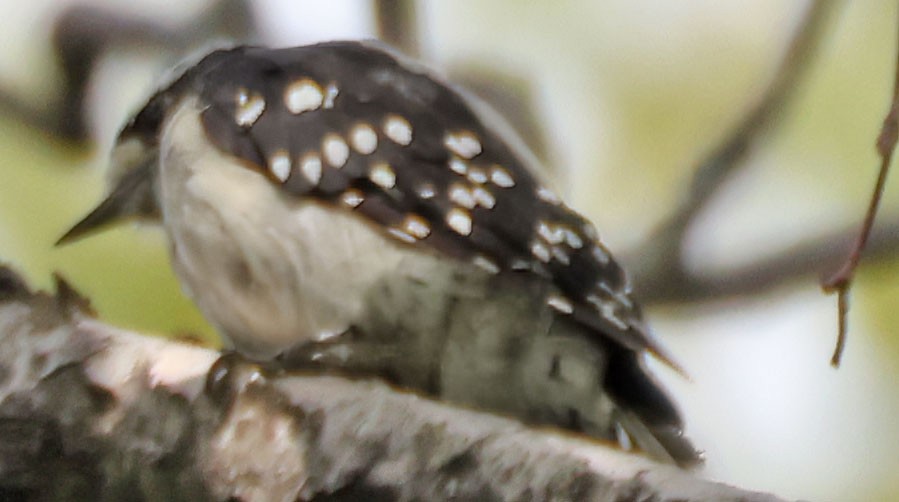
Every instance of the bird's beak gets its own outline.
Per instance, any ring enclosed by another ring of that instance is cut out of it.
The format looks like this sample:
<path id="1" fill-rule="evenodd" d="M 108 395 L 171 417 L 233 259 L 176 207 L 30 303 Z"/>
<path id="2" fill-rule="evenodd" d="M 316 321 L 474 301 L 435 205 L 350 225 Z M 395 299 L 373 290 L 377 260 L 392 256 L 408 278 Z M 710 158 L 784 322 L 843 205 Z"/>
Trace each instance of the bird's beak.
<path id="1" fill-rule="evenodd" d="M 71 243 L 116 223 L 122 222 L 132 218 L 153 218 L 159 214 L 154 195 L 154 186 L 155 170 L 153 165 L 156 161 L 155 155 L 134 168 L 127 171 L 118 181 L 109 194 L 101 203 L 57 240 L 55 245 L 59 246 Z"/>

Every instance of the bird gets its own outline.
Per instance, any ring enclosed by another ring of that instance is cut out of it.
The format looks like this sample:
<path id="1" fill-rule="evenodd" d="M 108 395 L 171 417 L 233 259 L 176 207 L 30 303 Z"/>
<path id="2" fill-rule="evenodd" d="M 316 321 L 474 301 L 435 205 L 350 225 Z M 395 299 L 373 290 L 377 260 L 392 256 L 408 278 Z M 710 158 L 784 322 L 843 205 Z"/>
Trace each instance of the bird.
<path id="1" fill-rule="evenodd" d="M 253 360 L 272 360 L 377 377 L 436 398 L 517 418 L 525 423 L 554 426 L 641 451 L 661 461 L 687 467 L 700 463 L 702 455 L 683 434 L 684 424 L 676 405 L 645 365 L 649 355 L 681 371 L 649 331 L 626 276 L 589 221 L 564 203 L 541 173 L 539 162 L 498 114 L 469 93 L 384 44 L 367 41 L 336 41 L 289 48 L 238 46 L 211 51 L 194 63 L 181 65 L 122 129 L 111 152 L 110 188 L 104 200 L 58 241 L 64 245 L 121 220 L 137 219 L 161 224 L 168 239 L 172 266 L 184 290 L 221 335 L 225 346 Z"/>

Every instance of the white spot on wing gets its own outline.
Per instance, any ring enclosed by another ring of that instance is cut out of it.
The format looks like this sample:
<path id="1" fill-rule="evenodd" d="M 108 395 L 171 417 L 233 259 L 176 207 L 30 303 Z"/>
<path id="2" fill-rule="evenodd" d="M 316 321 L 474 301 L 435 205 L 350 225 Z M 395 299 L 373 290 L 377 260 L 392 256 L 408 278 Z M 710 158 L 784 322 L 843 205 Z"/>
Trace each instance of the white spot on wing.
<path id="1" fill-rule="evenodd" d="M 300 159 L 300 170 L 308 181 L 313 185 L 317 185 L 321 179 L 322 173 L 322 166 L 320 157 L 314 153 L 308 153 Z"/>
<path id="2" fill-rule="evenodd" d="M 472 228 L 472 221 L 470 216 L 467 211 L 459 208 L 453 208 L 446 214 L 446 222 L 449 227 L 461 235 L 465 236 L 470 235 Z"/>
<path id="3" fill-rule="evenodd" d="M 447 134 L 444 140 L 444 144 L 449 150 L 463 158 L 467 159 L 471 159 L 478 155 L 482 152 L 482 146 L 475 134 L 469 131 L 459 131 L 459 132 Z"/>
<path id="4" fill-rule="evenodd" d="M 404 231 L 418 239 L 424 239 L 429 235 L 431 230 L 427 220 L 417 215 L 408 215 L 405 219 L 402 227 Z"/>
<path id="5" fill-rule="evenodd" d="M 615 303 L 611 301 L 605 301 L 595 294 L 591 294 L 586 297 L 586 301 L 594 306 L 599 312 L 602 318 L 608 321 L 620 329 L 624 330 L 628 329 L 629 325 L 619 317 L 617 312 Z"/>
<path id="6" fill-rule="evenodd" d="M 378 162 L 371 167 L 369 174 L 369 179 L 375 184 L 385 189 L 390 189 L 394 187 L 396 182 L 396 178 L 395 173 L 391 167 L 385 162 Z"/>
<path id="7" fill-rule="evenodd" d="M 482 169 L 473 167 L 469 171 L 468 175 L 468 179 L 472 182 L 477 184 L 481 184 L 485 183 L 488 179 L 486 172 Z"/>
<path id="8" fill-rule="evenodd" d="M 290 112 L 294 114 L 299 114 L 308 111 L 315 110 L 322 106 L 324 96 L 320 87 L 317 83 L 307 78 L 302 78 L 291 83 L 285 88 L 284 97 L 285 105 Z"/>
<path id="9" fill-rule="evenodd" d="M 624 330 L 628 330 L 629 326 L 626 322 L 619 317 L 616 309 L 614 304 L 608 303 L 604 303 L 601 312 L 602 316 L 607 320 L 613 324 L 618 328 Z"/>
<path id="10" fill-rule="evenodd" d="M 495 205 L 496 201 L 494 196 L 486 189 L 482 187 L 475 187 L 472 192 L 472 194 L 476 202 L 481 206 L 488 209 L 492 209 Z"/>
<path id="11" fill-rule="evenodd" d="M 267 106 L 263 97 L 257 94 L 250 95 L 246 89 L 239 89 L 236 99 L 237 103 L 235 114 L 235 120 L 238 125 L 242 127 L 250 127 L 257 121 L 264 111 Z"/>
<path id="12" fill-rule="evenodd" d="M 341 196 L 341 201 L 346 205 L 352 208 L 358 207 L 364 200 L 364 195 L 360 190 L 356 189 L 347 189 Z"/>
<path id="13" fill-rule="evenodd" d="M 523 270 L 528 270 L 531 268 L 531 264 L 527 261 L 520 258 L 514 258 L 510 263 L 510 269 L 519 271 Z"/>
<path id="14" fill-rule="evenodd" d="M 360 153 L 366 155 L 370 154 L 376 150 L 378 143 L 378 138 L 374 129 L 367 124 L 362 123 L 354 126 L 350 133 L 350 141 L 354 149 Z"/>
<path id="15" fill-rule="evenodd" d="M 332 82 L 327 85 L 325 92 L 325 95 L 323 103 L 323 109 L 331 109 L 335 106 L 335 101 L 339 93 L 339 91 L 335 83 Z"/>
<path id="16" fill-rule="evenodd" d="M 343 167 L 347 162 L 349 155 L 349 148 L 345 141 L 338 135 L 333 133 L 329 133 L 325 135 L 322 144 L 322 151 L 325 159 L 332 167 L 339 168 Z"/>
<path id="17" fill-rule="evenodd" d="M 470 209 L 474 209 L 476 202 L 472 194 L 466 187 L 459 183 L 452 183 L 448 191 L 448 196 L 451 201 L 458 205 Z"/>
<path id="18" fill-rule="evenodd" d="M 593 257 L 599 262 L 604 265 L 608 264 L 610 260 L 609 254 L 599 245 L 595 245 L 592 250 Z"/>
<path id="19" fill-rule="evenodd" d="M 552 254 L 555 259 L 561 263 L 566 266 L 570 264 L 570 258 L 568 254 L 559 246 L 552 246 Z"/>
<path id="20" fill-rule="evenodd" d="M 541 219 L 537 224 L 537 234 L 550 244 L 558 244 L 562 242 L 564 238 L 564 232 L 560 227 L 551 225 Z"/>
<path id="21" fill-rule="evenodd" d="M 285 182 L 290 174 L 291 166 L 291 161 L 288 152 L 284 150 L 279 150 L 274 154 L 273 154 L 269 160 L 269 168 L 271 172 L 280 182 Z"/>
<path id="22" fill-rule="evenodd" d="M 515 182 L 508 171 L 499 165 L 495 165 L 491 168 L 490 177 L 493 184 L 503 188 L 509 188 L 514 186 Z"/>
<path id="23" fill-rule="evenodd" d="M 425 200 L 433 198 L 436 194 L 436 189 L 432 183 L 424 183 L 417 187 L 417 193 L 420 198 Z"/>
<path id="24" fill-rule="evenodd" d="M 628 297 L 626 291 L 618 290 L 613 289 L 611 286 L 604 281 L 601 280 L 597 282 L 598 288 L 603 291 L 623 305 L 626 308 L 633 308 L 633 303 Z"/>
<path id="25" fill-rule="evenodd" d="M 561 201 L 557 195 L 552 191 L 545 187 L 539 187 L 536 192 L 537 197 L 546 202 L 555 205 L 561 204 Z"/>
<path id="26" fill-rule="evenodd" d="M 462 160 L 458 158 L 454 157 L 450 159 L 448 164 L 449 168 L 454 172 L 461 175 L 465 175 L 468 170 L 468 165 Z"/>
<path id="27" fill-rule="evenodd" d="M 550 229 L 549 224 L 542 220 L 538 220 L 536 232 L 542 238 L 547 241 L 549 241 L 552 235 L 552 233 Z"/>
<path id="28" fill-rule="evenodd" d="M 236 102 L 238 106 L 245 106 L 249 101 L 249 91 L 245 88 L 241 87 L 237 92 L 236 97 Z"/>
<path id="29" fill-rule="evenodd" d="M 547 263 L 549 262 L 551 257 L 549 249 L 542 243 L 538 241 L 534 241 L 532 244 L 531 249 L 532 254 L 539 260 L 542 262 Z"/>
<path id="30" fill-rule="evenodd" d="M 574 249 L 580 249 L 583 245 L 583 241 L 577 233 L 570 229 L 564 229 L 565 239 L 568 245 Z"/>
<path id="31" fill-rule="evenodd" d="M 556 294 L 551 294 L 547 299 L 547 304 L 559 312 L 565 314 L 571 314 L 573 311 L 573 306 L 571 302 L 567 299 L 561 296 Z"/>
<path id="32" fill-rule="evenodd" d="M 406 146 L 411 143 L 413 134 L 412 128 L 409 122 L 404 118 L 395 114 L 391 114 L 386 117 L 383 126 L 383 131 L 386 136 L 394 142 L 402 146 Z"/>
<path id="33" fill-rule="evenodd" d="M 404 242 L 412 244 L 416 242 L 416 238 L 411 235 L 400 229 L 396 228 L 388 228 L 388 233 L 395 238 Z"/>
<path id="34" fill-rule="evenodd" d="M 629 309 L 633 308 L 633 303 L 626 293 L 618 291 L 620 292 L 616 292 L 615 297 L 622 305 Z"/>
<path id="35" fill-rule="evenodd" d="M 497 274 L 501 270 L 495 261 L 483 255 L 476 255 L 472 260 L 473 264 L 483 269 L 492 274 Z"/>

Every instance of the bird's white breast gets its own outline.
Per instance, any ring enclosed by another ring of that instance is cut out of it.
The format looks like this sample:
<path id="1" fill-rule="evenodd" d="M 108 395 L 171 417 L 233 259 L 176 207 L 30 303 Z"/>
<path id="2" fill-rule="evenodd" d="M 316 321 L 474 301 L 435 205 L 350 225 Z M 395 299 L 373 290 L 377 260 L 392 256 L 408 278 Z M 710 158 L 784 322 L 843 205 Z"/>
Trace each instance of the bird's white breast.
<path id="1" fill-rule="evenodd" d="M 171 241 L 173 265 L 188 294 L 233 345 L 248 355 L 266 358 L 294 345 L 345 331 L 364 309 L 363 293 L 381 278 L 396 273 L 418 254 L 392 241 L 367 222 L 347 210 L 306 199 L 295 199 L 284 193 L 260 173 L 210 144 L 203 129 L 195 99 L 185 99 L 168 120 L 161 139 L 159 192 L 164 224 Z"/>

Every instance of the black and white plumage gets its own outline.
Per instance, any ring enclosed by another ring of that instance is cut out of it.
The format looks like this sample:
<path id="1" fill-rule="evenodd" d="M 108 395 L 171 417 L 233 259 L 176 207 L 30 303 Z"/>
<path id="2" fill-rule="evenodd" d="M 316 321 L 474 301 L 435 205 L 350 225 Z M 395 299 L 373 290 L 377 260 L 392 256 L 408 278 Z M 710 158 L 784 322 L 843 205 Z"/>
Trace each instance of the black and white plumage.
<path id="1" fill-rule="evenodd" d="M 286 49 L 243 47 L 212 52 L 152 98 L 121 133 L 113 157 L 115 170 L 111 196 L 62 239 L 67 240 L 115 219 L 131 215 L 160 218 L 172 244 L 172 262 L 185 288 L 230 345 L 251 357 L 270 358 L 285 353 L 304 354 L 324 365 L 388 376 L 398 383 L 456 401 L 516 415 L 528 421 L 556 424 L 610 439 L 628 436 L 653 455 L 689 465 L 698 455 L 682 436 L 678 412 L 641 365 L 645 351 L 671 362 L 649 336 L 624 274 L 599 239 L 590 223 L 569 208 L 536 176 L 526 153 L 477 110 L 471 99 L 419 68 L 378 47 L 358 42 L 336 42 Z"/>

